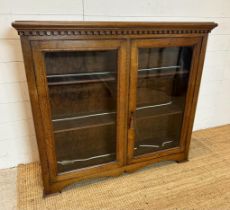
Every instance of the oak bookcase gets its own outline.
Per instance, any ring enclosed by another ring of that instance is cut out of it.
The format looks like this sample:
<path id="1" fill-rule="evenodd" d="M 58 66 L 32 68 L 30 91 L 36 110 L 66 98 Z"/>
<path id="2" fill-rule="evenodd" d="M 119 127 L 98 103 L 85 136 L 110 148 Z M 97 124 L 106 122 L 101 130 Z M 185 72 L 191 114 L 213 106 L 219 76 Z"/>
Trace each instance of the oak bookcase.
<path id="1" fill-rule="evenodd" d="M 184 161 L 188 159 L 188 153 L 203 65 L 208 33 L 218 24 L 207 22 L 191 23 L 167 22 L 76 22 L 44 21 L 17 21 L 12 24 L 18 31 L 21 41 L 28 84 L 41 163 L 44 188 L 45 194 L 61 191 L 66 186 L 80 180 L 105 176 L 113 176 L 132 171 L 155 162 L 169 160 Z"/>

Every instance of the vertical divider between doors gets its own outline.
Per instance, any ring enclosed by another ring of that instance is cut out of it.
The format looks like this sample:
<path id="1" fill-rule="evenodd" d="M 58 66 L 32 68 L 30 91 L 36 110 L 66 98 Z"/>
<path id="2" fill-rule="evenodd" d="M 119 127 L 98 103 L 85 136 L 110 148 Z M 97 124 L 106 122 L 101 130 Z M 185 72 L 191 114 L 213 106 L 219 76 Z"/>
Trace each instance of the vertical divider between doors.
<path id="1" fill-rule="evenodd" d="M 117 94 L 118 92 L 117 99 L 117 128 L 117 145 L 116 149 L 117 153 L 117 161 L 122 164 L 120 165 L 125 165 L 126 161 L 125 150 L 126 152 L 126 135 L 127 125 L 126 121 L 127 115 L 127 109 L 126 105 L 128 88 L 127 82 L 128 78 L 127 69 L 127 55 L 128 57 L 127 49 L 127 45 L 126 41 L 120 41 L 120 45 L 118 49 L 119 50 L 118 63 L 118 87 Z"/>
<path id="2" fill-rule="evenodd" d="M 124 107 L 126 112 L 125 113 L 125 130 L 124 145 L 124 165 L 127 165 L 128 163 L 128 132 L 129 126 L 128 128 L 129 116 L 129 106 L 130 94 L 129 96 L 130 88 L 130 79 L 131 73 L 130 69 L 131 59 L 131 40 L 132 39 L 128 38 L 126 40 L 126 81 L 125 79 L 126 84 L 125 101 L 125 105 Z"/>
<path id="3" fill-rule="evenodd" d="M 137 58 L 138 54 L 137 53 L 136 41 L 134 39 L 131 43 L 130 50 L 130 71 L 129 90 L 129 102 L 128 121 L 128 142 L 127 146 L 128 146 L 127 162 L 130 163 L 133 157 L 134 150 L 135 134 L 134 123 L 132 123 L 134 119 L 134 115 L 136 110 L 136 100 L 137 80 L 137 66 L 138 68 Z"/>

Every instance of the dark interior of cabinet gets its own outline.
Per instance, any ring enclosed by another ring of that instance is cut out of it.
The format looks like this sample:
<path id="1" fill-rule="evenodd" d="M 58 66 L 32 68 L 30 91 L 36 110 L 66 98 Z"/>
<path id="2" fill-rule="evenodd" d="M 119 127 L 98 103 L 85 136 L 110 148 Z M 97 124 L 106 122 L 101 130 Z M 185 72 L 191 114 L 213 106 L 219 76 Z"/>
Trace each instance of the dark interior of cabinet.
<path id="1" fill-rule="evenodd" d="M 45 53 L 45 58 L 50 102 L 55 141 L 57 164 L 58 171 L 59 173 L 114 161 L 116 160 L 116 114 L 117 92 L 117 50 L 111 50 L 108 51 L 49 52 Z M 192 47 L 172 47 L 168 48 L 139 48 L 138 61 L 137 101 L 136 120 L 135 124 L 136 128 L 136 138 L 134 151 L 134 155 L 139 155 L 160 150 L 174 147 L 179 144 L 180 134 L 182 123 L 192 54 Z"/>
<path id="2" fill-rule="evenodd" d="M 50 102 L 52 113 L 53 119 L 57 119 L 75 116 L 87 115 L 99 113 L 111 112 L 115 112 L 116 104 L 116 84 L 114 80 L 114 82 L 102 81 L 104 80 L 93 83 L 90 82 L 86 84 L 73 84 L 64 86 L 60 85 L 53 85 L 49 87 L 49 94 L 51 99 Z"/>
<path id="3" fill-rule="evenodd" d="M 111 50 L 109 51 L 97 51 L 49 52 L 45 54 L 48 87 L 55 141 L 57 164 L 58 171 L 59 173 L 114 161 L 116 160 L 116 114 L 117 92 L 117 50 Z"/>
<path id="4" fill-rule="evenodd" d="M 189 75 L 192 58 L 192 47 L 169 47 L 167 48 L 140 48 L 138 52 L 138 70 L 137 93 L 137 106 L 136 110 L 135 133 L 136 138 L 135 142 L 134 155 L 136 156 L 178 146 L 180 142 L 180 135 L 182 126 L 185 103 L 189 78 Z"/>
<path id="5" fill-rule="evenodd" d="M 70 51 L 50 52 L 46 52 L 45 55 L 46 66 L 47 76 L 55 75 L 59 75 L 62 76 L 70 74 L 91 73 L 101 73 L 101 72 L 116 73 L 117 68 L 117 51 L 115 50 L 111 50 L 107 51 Z M 66 77 L 62 77 L 63 80 Z M 91 76 L 93 77 L 95 75 L 94 74 Z"/>
<path id="6" fill-rule="evenodd" d="M 92 127 L 65 132 L 61 132 L 55 133 L 55 138 L 57 158 L 58 164 L 57 163 L 59 173 L 73 170 L 92 166 L 114 161 L 116 160 L 116 130 L 115 125 L 109 125 L 105 126 Z"/>
<path id="7" fill-rule="evenodd" d="M 165 114 L 154 116 L 156 117 L 143 118 L 137 119 L 136 134 L 136 138 L 137 140 L 135 144 L 134 153 L 135 156 L 153 152 L 166 149 L 171 148 L 178 146 L 179 142 L 180 135 L 180 131 L 183 117 L 182 113 L 177 112 L 177 113 L 170 112 Z"/>

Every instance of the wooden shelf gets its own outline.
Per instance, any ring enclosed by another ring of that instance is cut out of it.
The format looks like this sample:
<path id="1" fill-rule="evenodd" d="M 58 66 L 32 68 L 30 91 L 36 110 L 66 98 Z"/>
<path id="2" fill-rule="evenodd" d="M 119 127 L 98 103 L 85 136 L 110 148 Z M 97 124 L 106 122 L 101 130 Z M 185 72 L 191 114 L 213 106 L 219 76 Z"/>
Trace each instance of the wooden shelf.
<path id="1" fill-rule="evenodd" d="M 151 118 L 157 118 L 157 117 L 173 115 L 177 114 L 181 114 L 183 113 L 183 109 L 176 103 L 168 103 L 168 105 L 164 105 L 163 103 L 163 106 L 159 105 L 153 105 L 156 107 L 143 109 L 143 105 L 142 107 L 138 107 L 136 113 L 136 121 Z M 166 102 L 165 104 L 167 104 Z"/>
<path id="2" fill-rule="evenodd" d="M 175 138 L 177 137 L 173 137 L 171 138 L 167 137 L 167 138 L 158 139 L 154 139 L 154 140 L 150 138 L 141 140 L 139 139 L 136 140 L 136 145 L 134 149 L 135 150 L 141 149 L 145 149 L 149 148 L 150 149 L 154 149 L 158 150 L 168 146 L 172 144 L 176 144 L 174 143 L 178 141 L 179 140 Z"/>
<path id="3" fill-rule="evenodd" d="M 172 138 L 156 139 L 157 138 L 150 139 L 136 140 L 136 144 L 134 148 L 134 156 L 144 155 L 150 153 L 170 148 L 175 147 L 178 145 L 178 140 L 177 138 L 172 136 Z"/>
<path id="4" fill-rule="evenodd" d="M 82 129 L 86 129 L 90 128 L 103 126 L 114 125 L 116 121 L 116 113 L 114 112 L 110 112 L 106 113 L 100 113 L 87 115 L 70 117 L 51 120 L 53 121 L 54 133 L 58 133 L 65 132 Z M 169 102 L 169 103 L 147 106 L 138 107 L 137 109 L 136 116 L 136 120 L 140 120 L 144 119 L 153 118 L 170 115 L 178 114 L 182 114 L 183 110 L 175 103 Z"/>
<path id="5" fill-rule="evenodd" d="M 151 68 L 139 69 L 138 72 L 138 78 L 142 78 L 157 77 L 167 76 L 180 75 L 188 74 L 190 72 L 187 70 L 181 70 L 181 66 L 167 66 L 165 67 L 159 67 Z"/>
<path id="6" fill-rule="evenodd" d="M 69 74 L 57 75 L 48 75 L 47 77 L 48 85 L 61 85 L 80 84 L 97 82 L 116 81 L 116 77 L 114 73 L 112 72 L 94 72 L 90 73 L 86 72 L 88 73 Z"/>
<path id="7" fill-rule="evenodd" d="M 97 159 L 104 159 L 109 157 L 111 158 L 112 156 L 114 160 L 116 155 L 115 153 L 107 153 L 105 154 L 90 156 L 89 156 L 85 158 L 81 158 L 66 160 L 61 160 L 57 161 L 57 163 L 63 166 L 70 165 L 83 162 L 87 162 Z"/>
<path id="8" fill-rule="evenodd" d="M 49 86 L 54 85 L 64 85 L 77 84 L 81 84 L 99 82 L 103 82 L 114 81 L 116 80 L 115 73 L 111 72 L 93 72 L 89 73 L 87 72 L 85 73 L 70 74 L 52 75 L 48 75 L 47 78 L 48 84 Z M 190 73 L 188 72 L 190 71 L 182 71 L 177 69 L 182 68 L 179 66 L 169 66 L 167 67 L 162 67 L 143 69 L 139 69 L 138 72 L 138 78 L 139 78 L 159 77 L 164 76 L 182 75 Z"/>
<path id="9" fill-rule="evenodd" d="M 156 72 L 147 74 L 140 74 L 139 73 L 138 78 L 143 78 L 158 77 L 170 76 L 179 75 L 185 75 L 189 73 L 189 71 L 179 71 L 177 72 L 164 72 L 160 73 Z"/>
<path id="10" fill-rule="evenodd" d="M 178 65 L 174 66 L 168 66 L 156 67 L 146 68 L 142 68 L 138 69 L 139 72 L 146 71 L 160 71 L 158 70 L 164 71 L 174 69 L 179 69 L 182 67 Z"/>
<path id="11" fill-rule="evenodd" d="M 58 133 L 71 131 L 75 130 L 91 128 L 96 127 L 111 125 L 115 124 L 116 120 L 116 114 L 113 112 L 109 112 L 111 113 L 99 114 L 85 115 L 81 116 L 65 118 L 61 119 L 55 119 L 51 121 L 53 121 L 54 133 Z"/>

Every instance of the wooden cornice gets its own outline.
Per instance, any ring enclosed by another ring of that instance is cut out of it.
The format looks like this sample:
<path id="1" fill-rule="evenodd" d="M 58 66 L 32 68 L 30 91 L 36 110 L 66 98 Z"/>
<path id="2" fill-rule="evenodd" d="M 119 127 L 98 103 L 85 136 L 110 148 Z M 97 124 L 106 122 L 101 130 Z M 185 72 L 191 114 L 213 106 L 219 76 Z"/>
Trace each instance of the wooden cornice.
<path id="1" fill-rule="evenodd" d="M 218 25 L 213 22 L 95 22 L 73 21 L 16 21 L 12 23 L 13 27 L 17 29 L 20 36 L 50 36 L 83 35 L 132 35 L 158 34 L 203 34 L 208 33 Z"/>

